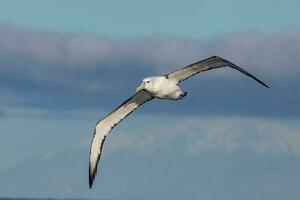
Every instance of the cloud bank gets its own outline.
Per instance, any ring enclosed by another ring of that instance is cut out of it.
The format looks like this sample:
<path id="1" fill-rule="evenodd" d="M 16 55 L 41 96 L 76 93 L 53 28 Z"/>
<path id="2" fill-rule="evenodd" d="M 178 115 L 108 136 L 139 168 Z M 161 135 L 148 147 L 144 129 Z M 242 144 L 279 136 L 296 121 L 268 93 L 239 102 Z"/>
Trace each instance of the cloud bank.
<path id="1" fill-rule="evenodd" d="M 191 117 L 171 120 L 154 119 L 150 124 L 145 124 L 146 128 L 142 128 L 133 122 L 126 124 L 127 130 L 123 128 L 114 131 L 105 142 L 104 151 L 95 184 L 96 189 L 90 190 L 88 186 L 87 168 L 90 137 L 83 133 L 86 128 L 77 127 L 67 133 L 72 137 L 62 141 L 44 136 L 32 137 L 35 141 L 40 138 L 47 139 L 47 144 L 40 144 L 47 149 L 47 154 L 35 151 L 36 155 L 31 156 L 9 168 L 0 170 L 0 193 L 5 196 L 28 196 L 38 198 L 87 198 L 116 199 L 120 197 L 133 199 L 138 197 L 147 199 L 151 193 L 162 194 L 168 197 L 172 194 L 172 200 L 187 196 L 194 200 L 198 196 L 216 194 L 215 200 L 225 195 L 230 196 L 234 199 L 246 199 L 250 196 L 260 198 L 262 193 L 270 199 L 283 199 L 283 192 L 288 194 L 296 200 L 299 195 L 299 174 L 300 138 L 297 121 L 293 121 L 296 125 L 292 128 L 287 121 L 266 119 L 229 117 L 223 118 L 211 118 Z M 53 120 L 48 131 L 58 135 L 65 134 L 58 131 L 62 128 Z M 158 120 L 166 123 L 161 126 L 152 126 Z M 26 149 L 23 141 L 17 148 Z M 67 125 L 74 124 L 74 120 L 62 123 Z M 20 137 L 31 138 L 29 133 Z M 52 154 L 48 153 L 54 150 L 59 150 Z M 41 130 L 36 135 L 44 134 Z M 279 190 L 279 195 L 273 193 Z M 66 145 L 59 145 L 60 141 Z M 86 137 L 86 141 L 81 138 Z"/>
<path id="2" fill-rule="evenodd" d="M 0 91 L 2 97 L 0 101 L 2 106 L 27 106 L 48 109 L 90 109 L 109 110 L 120 103 L 132 94 L 136 86 L 143 77 L 148 76 L 168 73 L 186 65 L 213 55 L 218 55 L 228 59 L 242 66 L 272 86 L 270 90 L 266 90 L 247 78 L 229 69 L 210 72 L 193 79 L 182 86 L 189 91 L 190 98 L 186 100 L 190 106 L 182 104 L 184 108 L 178 110 L 183 113 L 195 113 L 195 110 L 201 110 L 201 114 L 227 114 L 273 116 L 299 116 L 300 112 L 298 104 L 300 97 L 299 89 L 300 59 L 300 30 L 290 30 L 270 36 L 264 35 L 254 31 L 241 32 L 218 36 L 207 41 L 200 41 L 196 40 L 163 36 L 155 36 L 147 38 L 142 38 L 118 40 L 90 35 L 70 34 L 32 30 L 1 24 L 0 29 Z M 155 104 L 150 110 L 165 112 L 171 112 L 179 108 L 174 104 Z"/>
<path id="3" fill-rule="evenodd" d="M 298 128 L 293 128 L 281 121 L 257 118 L 231 117 L 223 118 L 195 117 L 193 118 L 187 118 L 155 128 L 142 135 L 129 133 L 116 134 L 111 134 L 106 146 L 108 153 L 120 152 L 132 149 L 142 155 L 149 155 L 160 153 L 166 153 L 170 152 L 188 155 L 192 156 L 202 154 L 208 152 L 224 152 L 228 154 L 233 154 L 241 152 L 252 152 L 264 156 L 291 156 L 300 157 L 300 133 Z"/>

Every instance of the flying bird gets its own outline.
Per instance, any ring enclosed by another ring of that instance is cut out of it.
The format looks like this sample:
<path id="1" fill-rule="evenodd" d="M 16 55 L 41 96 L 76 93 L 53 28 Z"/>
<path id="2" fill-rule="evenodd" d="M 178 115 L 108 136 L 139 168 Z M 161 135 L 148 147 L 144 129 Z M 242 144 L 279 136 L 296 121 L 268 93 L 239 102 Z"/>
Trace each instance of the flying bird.
<path id="1" fill-rule="evenodd" d="M 194 63 L 167 75 L 148 77 L 143 80 L 140 86 L 137 87 L 135 94 L 114 110 L 98 121 L 96 125 L 90 149 L 89 170 L 89 186 L 92 187 L 97 171 L 97 166 L 101 156 L 104 142 L 108 133 L 117 125 L 137 108 L 147 102 L 155 98 L 162 99 L 176 100 L 184 98 L 188 92 L 183 91 L 178 85 L 181 82 L 201 72 L 222 67 L 230 67 L 250 77 L 269 89 L 268 86 L 250 73 L 238 66 L 222 58 L 214 56 L 204 60 Z"/>

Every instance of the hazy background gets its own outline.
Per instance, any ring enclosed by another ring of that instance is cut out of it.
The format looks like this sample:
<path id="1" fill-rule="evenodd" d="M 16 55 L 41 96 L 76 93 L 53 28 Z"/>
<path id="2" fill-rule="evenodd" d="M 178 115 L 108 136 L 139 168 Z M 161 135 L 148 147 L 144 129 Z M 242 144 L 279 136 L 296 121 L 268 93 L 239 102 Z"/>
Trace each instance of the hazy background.
<path id="1" fill-rule="evenodd" d="M 297 200 L 300 195 L 300 106 L 300 22 L 299 1 L 287 0 L 270 1 L 272 0 L 182 1 L 153 0 L 149 1 L 65 1 L 12 0 L 0 1 L 0 197 L 131 199 L 174 199 L 283 200 Z M 225 68 L 202 73 L 180 86 L 189 93 L 183 101 L 154 101 L 146 104 L 117 127 L 106 140 L 101 164 L 93 189 L 88 190 L 88 168 L 89 146 L 96 121 L 133 94 L 141 79 L 147 76 L 165 74 L 184 66 L 213 55 L 219 55 L 243 67 L 268 84 L 270 89 L 265 88 L 238 72 Z"/>

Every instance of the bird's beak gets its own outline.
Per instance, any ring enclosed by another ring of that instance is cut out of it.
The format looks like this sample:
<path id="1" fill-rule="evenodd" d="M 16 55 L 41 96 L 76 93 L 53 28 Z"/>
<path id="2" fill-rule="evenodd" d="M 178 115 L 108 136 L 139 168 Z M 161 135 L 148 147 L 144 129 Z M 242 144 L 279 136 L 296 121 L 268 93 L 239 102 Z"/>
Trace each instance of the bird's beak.
<path id="1" fill-rule="evenodd" d="M 144 81 L 138 88 L 137 86 L 136 93 L 137 93 L 142 90 L 144 89 L 144 83 L 145 85 Z"/>

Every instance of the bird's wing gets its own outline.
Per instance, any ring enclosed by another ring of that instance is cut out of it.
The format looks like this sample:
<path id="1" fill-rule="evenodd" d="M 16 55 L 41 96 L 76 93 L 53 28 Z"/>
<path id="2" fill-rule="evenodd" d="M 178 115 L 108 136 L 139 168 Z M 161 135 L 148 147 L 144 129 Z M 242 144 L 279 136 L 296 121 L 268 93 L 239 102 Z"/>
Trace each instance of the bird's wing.
<path id="1" fill-rule="evenodd" d="M 145 90 L 141 90 L 123 103 L 117 108 L 113 111 L 97 122 L 94 132 L 94 134 L 90 149 L 89 172 L 89 184 L 91 188 L 93 183 L 97 170 L 97 166 L 102 152 L 103 144 L 108 133 L 118 124 L 131 113 L 137 108 L 146 102 L 154 98 Z"/>
<path id="2" fill-rule="evenodd" d="M 203 71 L 205 71 L 218 68 L 225 67 L 227 66 L 239 71 L 244 74 L 252 78 L 264 86 L 268 88 L 269 88 L 267 85 L 251 74 L 240 67 L 222 58 L 215 56 L 203 60 L 192 64 L 191 64 L 181 69 L 169 74 L 165 76 L 171 79 L 174 79 L 178 81 L 178 83 L 187 79 L 194 75 L 195 75 Z"/>

